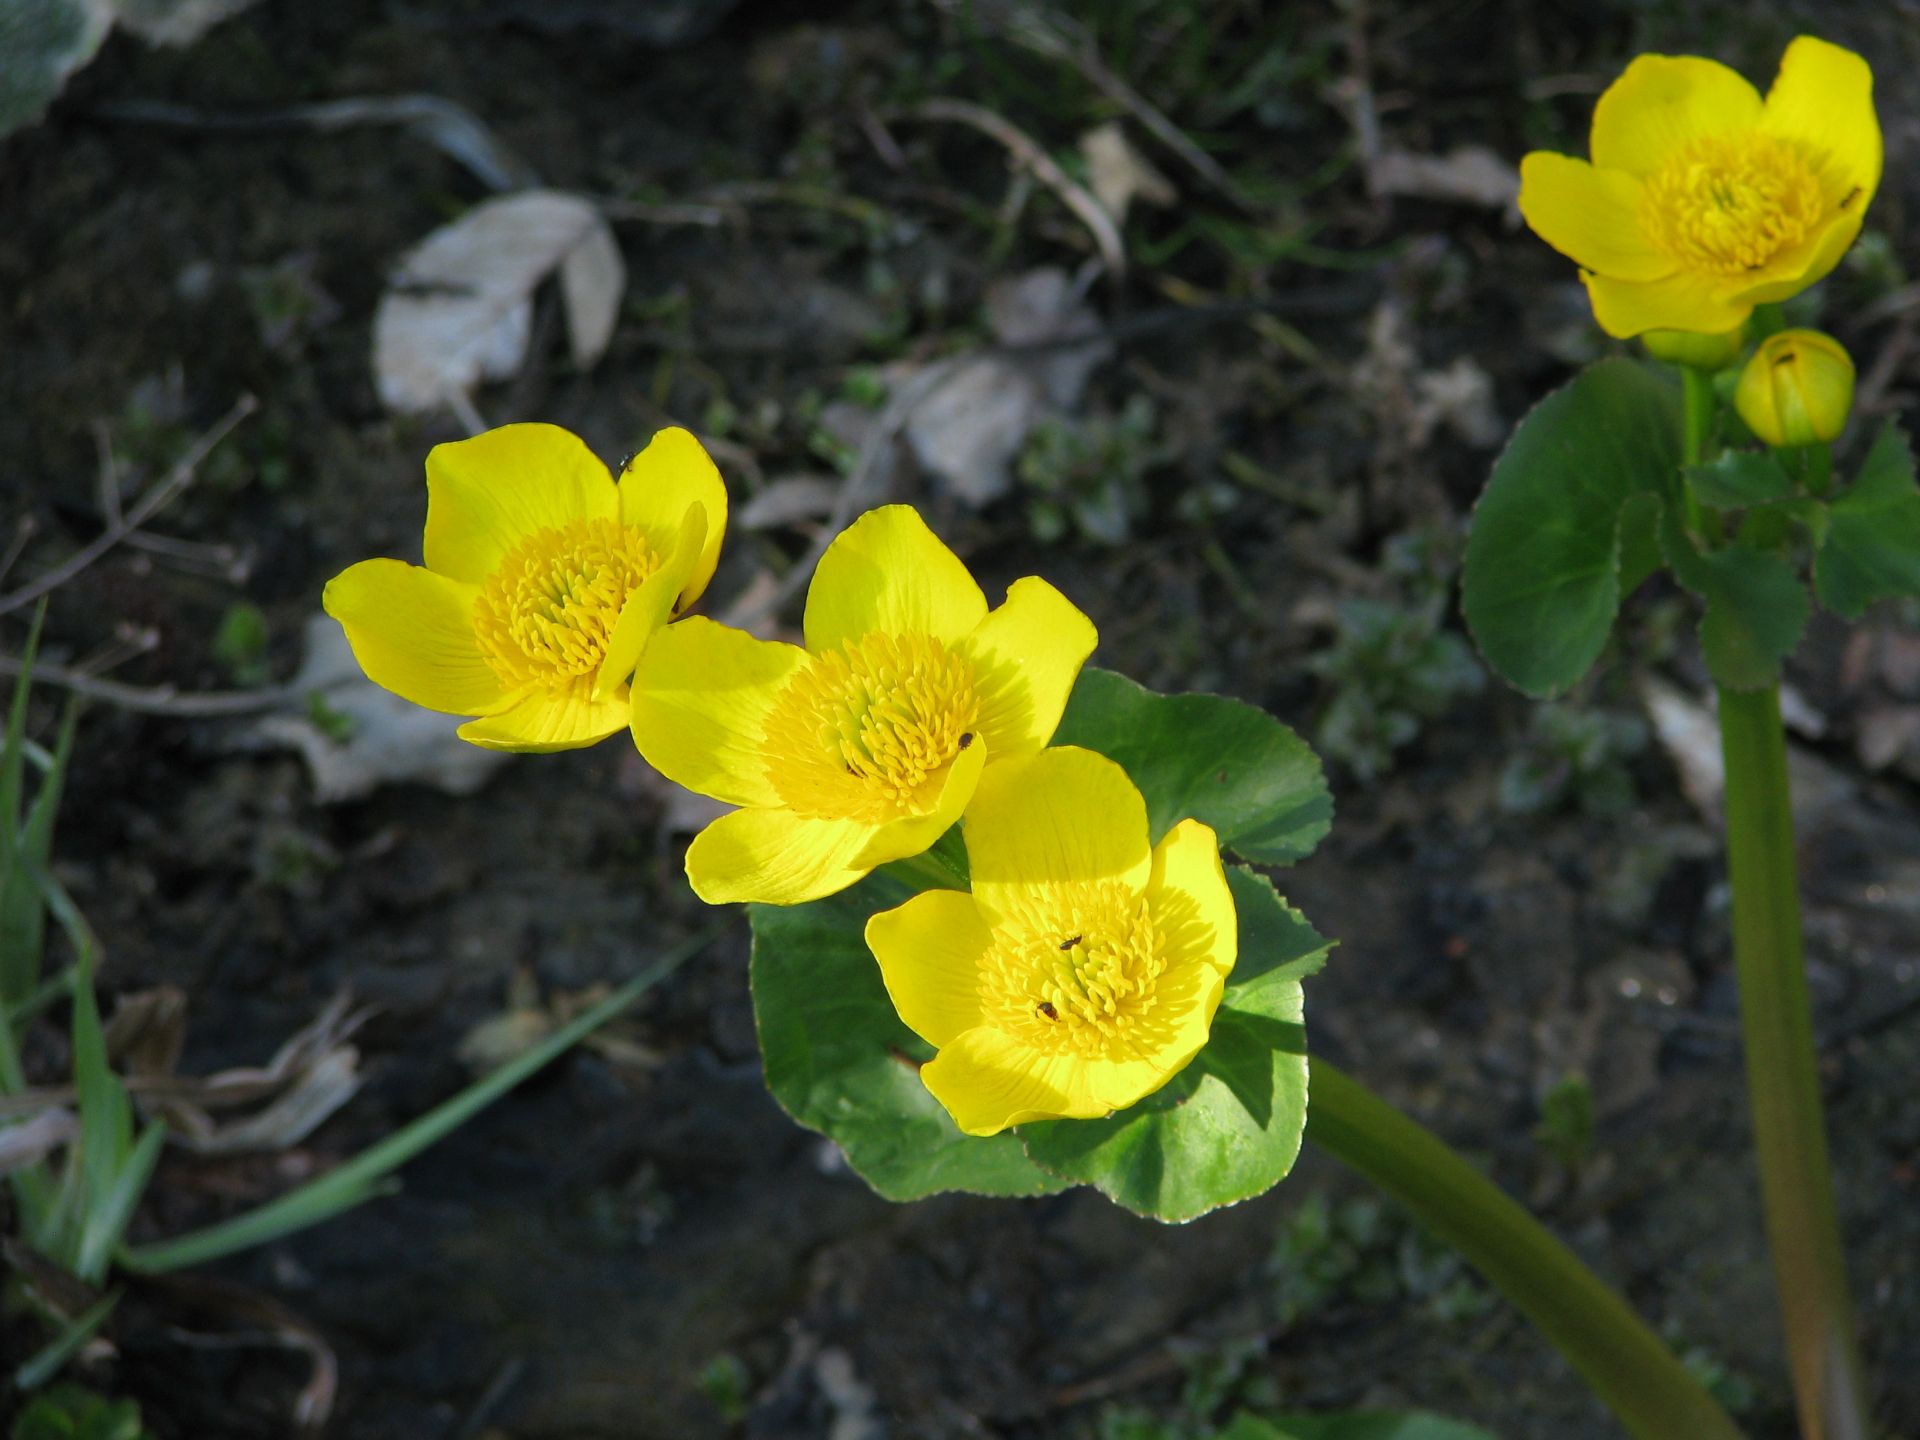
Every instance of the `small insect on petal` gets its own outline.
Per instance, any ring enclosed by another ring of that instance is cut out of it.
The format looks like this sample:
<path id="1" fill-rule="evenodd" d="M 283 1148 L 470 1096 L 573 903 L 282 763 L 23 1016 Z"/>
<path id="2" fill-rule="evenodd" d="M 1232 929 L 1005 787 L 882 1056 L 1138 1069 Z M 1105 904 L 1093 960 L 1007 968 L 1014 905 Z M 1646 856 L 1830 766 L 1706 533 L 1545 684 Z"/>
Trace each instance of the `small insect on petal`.
<path id="1" fill-rule="evenodd" d="M 1052 1003 L 1043 1001 L 1036 1006 L 1036 1012 L 1051 1021 L 1058 1021 L 1058 1012 Z"/>

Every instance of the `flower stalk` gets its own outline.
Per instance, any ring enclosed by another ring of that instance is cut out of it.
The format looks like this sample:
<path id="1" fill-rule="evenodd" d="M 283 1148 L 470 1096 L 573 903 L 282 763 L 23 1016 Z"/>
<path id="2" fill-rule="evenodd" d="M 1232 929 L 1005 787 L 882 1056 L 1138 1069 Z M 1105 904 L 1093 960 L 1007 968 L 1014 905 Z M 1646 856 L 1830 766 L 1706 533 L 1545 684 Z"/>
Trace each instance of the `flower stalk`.
<path id="1" fill-rule="evenodd" d="M 1863 1440 L 1869 1434 L 1862 1373 L 1833 1197 L 1805 970 L 1785 744 L 1777 686 L 1750 692 L 1719 691 L 1719 717 L 1726 781 L 1725 818 L 1733 903 L 1734 944 L 1749 1097 L 1766 1220 L 1802 1433 L 1806 1440 Z"/>
<path id="2" fill-rule="evenodd" d="M 1749 1102 L 1770 1249 L 1802 1434 L 1806 1440 L 1865 1440 L 1868 1433 L 1864 1381 L 1839 1234 L 1822 1110 L 1804 960 L 1789 780 L 1777 682 L 1756 691 L 1717 690 L 1725 786 L 1725 831 L 1733 910 L 1733 935 Z M 1716 400 L 1709 378 L 1684 367 L 1683 461 L 1691 466 L 1706 459 Z M 1830 451 L 1816 446 L 1830 474 Z"/>
<path id="3" fill-rule="evenodd" d="M 1467 1259 L 1492 1286 L 1515 1305 L 1570 1363 L 1631 1434 L 1641 1440 L 1738 1440 L 1741 1432 L 1718 1402 L 1628 1305 L 1561 1241 L 1437 1137 L 1324 1059 L 1312 1058 L 1307 1139 L 1407 1207 L 1424 1226 Z"/>

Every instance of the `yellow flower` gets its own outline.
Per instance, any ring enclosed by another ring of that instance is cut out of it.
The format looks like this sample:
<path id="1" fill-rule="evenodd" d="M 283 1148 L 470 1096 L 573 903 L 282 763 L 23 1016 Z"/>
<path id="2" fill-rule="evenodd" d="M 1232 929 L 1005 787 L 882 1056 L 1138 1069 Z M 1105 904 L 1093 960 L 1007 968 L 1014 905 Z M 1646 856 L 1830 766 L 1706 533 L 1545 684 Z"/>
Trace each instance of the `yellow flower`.
<path id="1" fill-rule="evenodd" d="M 1735 408 L 1753 433 L 1770 447 L 1797 447 L 1835 440 L 1844 429 L 1852 404 L 1855 385 L 1855 367 L 1848 352 L 1837 341 L 1820 332 L 1802 329 L 1778 332 L 1758 347 L 1739 377 L 1734 394 Z"/>
<path id="2" fill-rule="evenodd" d="M 1792 41 L 1765 101 L 1742 76 L 1715 61 L 1643 54 L 1601 95 L 1592 120 L 1590 163 L 1545 151 L 1528 154 L 1522 162 L 1519 208 L 1541 238 L 1580 264 L 1597 320 L 1609 334 L 1623 338 L 1660 328 L 1720 334 L 1736 328 L 1758 304 L 1784 300 L 1828 275 L 1855 237 L 1881 177 L 1882 141 L 1872 101 L 1872 73 L 1861 56 L 1804 35 Z"/>
<path id="3" fill-rule="evenodd" d="M 1049 741 L 1096 634 L 1091 622 L 1046 581 L 1031 577 L 1017 581 L 992 612 L 969 572 L 911 507 L 895 505 L 868 512 L 832 541 L 811 581 L 804 614 L 805 647 L 765 641 L 696 617 L 656 635 L 635 676 L 631 725 L 639 751 L 659 772 L 693 790 L 741 807 L 708 826 L 690 846 L 685 865 L 693 888 L 705 900 L 797 904 L 843 890 L 880 864 L 921 853 L 959 818 L 989 757 L 1033 753 Z"/>
<path id="4" fill-rule="evenodd" d="M 614 482 L 605 465 L 571 432 L 546 424 L 515 424 L 432 449 L 426 463 L 428 498 L 423 567 L 383 558 L 357 563 L 327 584 L 322 605 L 343 627 L 361 667 L 375 683 L 429 710 L 479 717 L 459 727 L 460 736 L 485 748 L 548 752 L 592 744 L 628 724 L 628 677 L 652 633 L 702 593 L 716 566 L 727 513 L 726 491 L 713 463 L 693 436 L 677 427 L 660 431 Z"/>
<path id="5" fill-rule="evenodd" d="M 1089 750 L 1061 747 L 989 765 L 963 822 L 973 893 L 933 890 L 869 919 L 865 934 L 898 1014 L 938 1052 L 920 1071 L 924 1083 L 965 1133 L 985 1136 L 1033 1119 L 1101 1117 L 1150 1095 L 1188 1064 L 1204 1045 L 1237 951 L 1237 918 L 1212 829 L 1184 820 L 1151 848 L 1144 800 L 1120 766 Z"/>

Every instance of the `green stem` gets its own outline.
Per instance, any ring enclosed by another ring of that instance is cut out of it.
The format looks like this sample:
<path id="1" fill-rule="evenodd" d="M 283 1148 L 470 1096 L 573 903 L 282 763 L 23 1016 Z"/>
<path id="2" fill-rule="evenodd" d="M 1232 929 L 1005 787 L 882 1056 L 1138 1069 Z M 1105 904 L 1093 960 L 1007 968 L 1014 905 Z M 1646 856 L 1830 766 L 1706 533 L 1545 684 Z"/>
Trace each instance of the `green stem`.
<path id="1" fill-rule="evenodd" d="M 1571 1364 L 1632 1435 L 1643 1440 L 1737 1440 L 1741 1433 L 1721 1406 L 1644 1322 L 1561 1241 L 1433 1134 L 1327 1062 L 1312 1059 L 1307 1137 L 1407 1207 L 1428 1229 L 1463 1256 L 1520 1311 Z"/>
<path id="2" fill-rule="evenodd" d="M 1704 459 L 1715 415 L 1716 400 L 1711 373 L 1688 365 L 1679 367 L 1683 385 L 1683 460 L 1686 465 L 1699 464 Z M 1717 514 L 1713 516 L 1709 527 L 1708 513 L 1693 494 L 1691 488 L 1683 480 L 1681 488 L 1687 527 L 1694 534 L 1710 539 L 1718 539 L 1721 528 Z"/>
<path id="3" fill-rule="evenodd" d="M 1768 1234 L 1804 1440 L 1864 1440 L 1868 1430 L 1863 1382 L 1828 1162 L 1805 969 L 1786 754 L 1777 686 L 1750 692 L 1719 691 L 1719 716 L 1725 777 L 1725 821 L 1733 903 L 1733 934 L 1750 1104 Z"/>

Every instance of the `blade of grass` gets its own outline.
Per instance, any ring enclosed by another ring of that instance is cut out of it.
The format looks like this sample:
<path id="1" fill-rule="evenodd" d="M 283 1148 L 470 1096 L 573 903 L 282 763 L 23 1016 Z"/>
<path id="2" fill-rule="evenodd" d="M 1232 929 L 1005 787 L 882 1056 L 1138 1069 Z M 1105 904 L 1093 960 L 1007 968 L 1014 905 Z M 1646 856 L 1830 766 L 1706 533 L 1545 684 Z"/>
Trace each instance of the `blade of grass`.
<path id="1" fill-rule="evenodd" d="M 625 985 L 527 1052 L 490 1073 L 439 1106 L 332 1171 L 271 1202 L 216 1225 L 177 1238 L 122 1250 L 120 1265 L 136 1273 L 162 1273 L 197 1264 L 271 1241 L 321 1222 L 375 1197 L 379 1182 L 636 1001 L 660 980 L 716 939 L 724 927 L 714 927 L 673 948 Z"/>
<path id="2" fill-rule="evenodd" d="M 90 1195 L 74 1268 L 80 1280 L 97 1285 L 104 1277 L 110 1260 L 151 1177 L 165 1138 L 165 1126 L 155 1121 L 145 1129 L 105 1194 Z"/>
<path id="3" fill-rule="evenodd" d="M 105 1297 L 69 1323 L 56 1339 L 16 1369 L 13 1379 L 18 1389 L 24 1392 L 37 1388 L 54 1377 L 102 1326 L 118 1303 L 120 1295 L 116 1292 Z"/>
<path id="4" fill-rule="evenodd" d="M 18 885 L 20 897 L 0 909 L 0 949 L 15 951 L 24 958 L 22 968 L 29 973 L 29 992 L 44 966 L 46 915 L 40 885 L 31 882 L 34 871 L 44 871 L 50 863 L 54 830 L 61 802 L 66 769 L 70 759 L 79 705 L 71 700 L 65 709 L 51 765 L 45 772 L 18 837 L 10 871 L 9 890 Z M 14 999 L 23 998 L 24 992 L 16 992 Z"/>
<path id="5" fill-rule="evenodd" d="M 69 1243 L 56 1258 L 77 1274 L 82 1274 L 80 1259 L 89 1219 L 112 1190 L 132 1149 L 132 1113 L 125 1089 L 109 1067 L 104 1037 L 90 976 L 76 975 L 72 996 L 72 1062 L 80 1129 L 80 1167 L 78 1188 L 70 1200 L 74 1207 L 63 1229 Z"/>
<path id="6" fill-rule="evenodd" d="M 23 946 L 29 927 L 23 918 L 28 908 L 38 908 L 37 893 L 18 863 L 21 840 L 20 813 L 24 782 L 26 728 L 32 671 L 45 612 L 44 602 L 36 608 L 11 698 L 4 741 L 0 741 L 0 1008 L 5 1008 L 24 996 L 38 979 L 39 951 Z"/>

